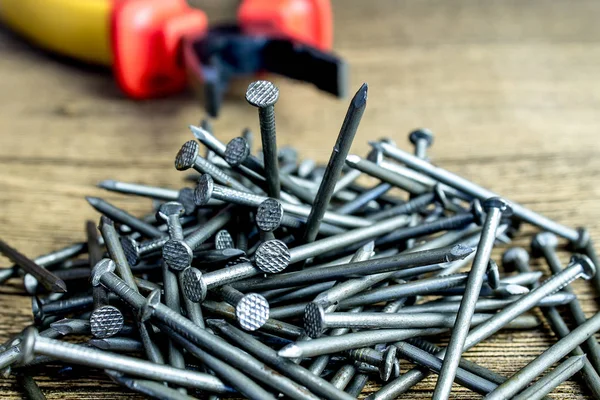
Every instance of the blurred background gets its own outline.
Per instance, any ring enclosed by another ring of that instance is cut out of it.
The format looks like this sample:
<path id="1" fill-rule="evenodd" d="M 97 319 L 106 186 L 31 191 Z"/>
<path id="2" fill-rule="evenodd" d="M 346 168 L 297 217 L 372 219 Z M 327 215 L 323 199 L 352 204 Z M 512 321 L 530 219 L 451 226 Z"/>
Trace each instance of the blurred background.
<path id="1" fill-rule="evenodd" d="M 350 67 L 349 96 L 343 101 L 317 91 L 313 86 L 270 75 L 281 91 L 276 111 L 278 146 L 294 145 L 302 156 L 326 163 L 344 117 L 349 99 L 364 81 L 369 83 L 368 105 L 351 152 L 365 155 L 369 140 L 389 136 L 403 149 L 413 151 L 406 135 L 416 127 L 427 127 L 435 133 L 435 142 L 429 153 L 433 162 L 569 226 L 587 225 L 597 243 L 600 238 L 599 220 L 600 129 L 600 3 L 593 1 L 506 1 L 502 2 L 456 1 L 333 0 L 334 50 Z M 187 127 L 205 117 L 203 106 L 189 91 L 157 100 L 135 101 L 126 98 L 119 90 L 109 70 L 70 61 L 39 50 L 1 26 L 0 35 L 0 236 L 31 257 L 83 238 L 83 221 L 99 217 L 84 199 L 85 195 L 101 196 L 136 215 L 146 213 L 151 201 L 102 191 L 94 185 L 107 178 L 173 188 L 182 187 L 184 175 L 173 168 L 174 158 L 182 143 L 193 138 Z M 498 335 L 499 342 L 514 334 L 515 349 L 494 347 L 494 340 L 477 348 L 485 356 L 482 363 L 504 373 L 513 372 L 550 342 L 543 334 L 512 333 Z M 213 121 L 216 136 L 225 143 L 249 126 L 258 136 L 258 112 L 243 99 L 249 79 L 236 82 L 229 91 L 218 119 Z M 0 294 L 0 340 L 31 320 L 29 300 Z M 207 13 L 210 24 L 234 20 L 238 1 L 189 1 Z M 99 390 L 95 382 L 83 382 L 77 397 Z M 0 387 L 9 395 L 12 382 L 2 382 Z M 11 287 L 1 287 L 0 293 L 14 293 Z M 581 395 L 567 390 L 563 398 Z"/>

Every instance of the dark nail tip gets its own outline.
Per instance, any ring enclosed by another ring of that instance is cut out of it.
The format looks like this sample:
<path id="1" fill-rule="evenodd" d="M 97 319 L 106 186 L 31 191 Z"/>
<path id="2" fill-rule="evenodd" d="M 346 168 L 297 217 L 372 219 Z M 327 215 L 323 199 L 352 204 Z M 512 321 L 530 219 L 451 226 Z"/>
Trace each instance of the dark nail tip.
<path id="1" fill-rule="evenodd" d="M 477 249 L 472 247 L 463 245 L 464 244 L 459 244 L 452 247 L 450 254 L 455 257 L 463 259 L 467 256 L 475 251 Z"/>
<path id="2" fill-rule="evenodd" d="M 367 101 L 368 88 L 368 84 L 367 83 L 363 83 L 363 84 L 356 93 L 352 100 L 352 105 L 356 108 L 360 108 L 365 106 Z"/>
<path id="3" fill-rule="evenodd" d="M 51 290 L 54 292 L 65 293 L 67 292 L 67 288 L 66 283 L 61 279 L 57 279 L 53 284 Z"/>
<path id="4" fill-rule="evenodd" d="M 223 319 L 207 319 L 205 323 L 209 326 L 219 328 L 217 327 L 222 327 L 226 325 L 226 321 Z"/>
<path id="5" fill-rule="evenodd" d="M 110 348 L 104 339 L 91 339 L 87 342 L 91 345 L 99 349 L 103 350 L 107 350 Z"/>
<path id="6" fill-rule="evenodd" d="M 59 332 L 63 336 L 71 334 L 73 331 L 72 326 L 71 328 L 69 320 L 65 319 L 66 320 L 62 320 L 52 323 L 50 326 L 55 330 Z"/>
<path id="7" fill-rule="evenodd" d="M 86 201 L 93 206 L 98 205 L 101 201 L 101 199 L 97 197 L 89 196 L 85 196 Z"/>

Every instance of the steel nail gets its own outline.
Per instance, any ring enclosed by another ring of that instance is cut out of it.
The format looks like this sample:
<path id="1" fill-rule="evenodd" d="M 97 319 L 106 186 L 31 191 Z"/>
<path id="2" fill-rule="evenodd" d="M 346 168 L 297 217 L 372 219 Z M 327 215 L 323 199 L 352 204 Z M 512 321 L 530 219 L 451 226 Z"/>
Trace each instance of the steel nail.
<path id="1" fill-rule="evenodd" d="M 225 186 L 234 188 L 241 191 L 248 192 L 249 190 L 247 187 L 230 176 L 225 172 L 210 162 L 199 155 L 199 144 L 195 141 L 191 140 L 183 144 L 176 156 L 175 161 L 175 168 L 180 171 L 183 171 L 192 168 L 202 174 L 208 174 L 217 182 Z"/>
<path id="2" fill-rule="evenodd" d="M 535 235 L 532 240 L 531 245 L 533 256 L 542 255 L 546 261 L 552 273 L 556 274 L 563 270 L 560 260 L 556 251 L 558 244 L 558 238 L 553 233 L 547 232 L 542 232 Z M 600 372 L 600 346 L 594 337 L 590 337 L 585 341 L 584 346 L 587 350 L 588 359 L 596 371 Z M 586 316 L 578 299 L 576 297 L 568 306 L 571 314 L 577 327 L 587 320 Z M 567 293 L 574 293 L 573 289 L 568 285 L 562 289 Z"/>
<path id="3" fill-rule="evenodd" d="M 33 276 L 48 290 L 52 292 L 67 292 L 67 288 L 65 282 L 46 269 L 37 264 L 33 261 L 7 244 L 7 243 L 0 239 L 0 253 L 1 253 L 8 258 L 22 269 Z"/>
<path id="4" fill-rule="evenodd" d="M 214 183 L 211 177 L 207 175 L 202 175 L 199 180 L 195 192 L 195 201 L 197 205 L 204 205 L 212 198 L 247 207 L 257 208 L 267 197 L 234 190 Z M 323 220 L 332 224 L 348 227 L 362 227 L 371 225 L 372 223 L 362 218 L 338 214 L 331 212 L 326 212 Z M 307 217 L 310 213 L 310 208 L 304 205 L 293 204 L 281 201 L 283 210 L 291 214 Z"/>
<path id="5" fill-rule="evenodd" d="M 428 328 L 424 329 L 392 329 L 372 330 L 350 333 L 339 336 L 325 336 L 307 341 L 298 341 L 282 348 L 278 353 L 279 357 L 292 358 L 304 358 L 339 352 L 356 348 L 373 346 L 382 343 L 395 342 L 407 339 L 413 337 L 427 336 L 434 335 L 448 331 L 448 328 Z"/>
<path id="6" fill-rule="evenodd" d="M 92 279 L 92 284 L 102 284 L 121 298 L 141 314 L 143 319 L 152 317 L 180 335 L 214 356 L 227 359 L 231 365 L 245 371 L 251 376 L 293 398 L 302 400 L 307 398 L 317 399 L 306 390 L 302 390 L 285 379 L 279 379 L 267 370 L 262 363 L 257 362 L 254 358 L 227 343 L 203 329 L 198 327 L 188 320 L 161 303 L 155 297 L 151 303 L 136 292 L 113 273 L 114 265 L 109 259 L 102 264 L 97 264 Z"/>
<path id="7" fill-rule="evenodd" d="M 428 162 L 420 159 L 386 143 L 379 143 L 385 155 L 398 161 L 404 163 L 410 167 L 424 173 L 441 182 L 464 192 L 482 201 L 497 196 L 495 193 L 488 190 L 446 170 L 434 166 Z M 519 204 L 510 201 L 511 207 L 515 216 L 523 220 L 541 228 L 552 232 L 571 241 L 577 241 L 579 235 L 576 230 L 560 224 L 528 209 Z"/>
<path id="8" fill-rule="evenodd" d="M 178 385 L 186 386 L 221 393 L 228 393 L 233 391 L 219 379 L 207 374 L 182 369 L 178 369 L 126 356 L 109 353 L 82 346 L 42 337 L 38 335 L 36 328 L 28 328 L 25 332 L 21 347 L 24 360 L 31 360 L 36 353 L 72 363 L 97 368 L 114 370 L 137 376 L 145 377 L 150 379 L 169 382 Z"/>
<path id="9" fill-rule="evenodd" d="M 208 320 L 207 324 L 215 330 L 229 339 L 246 351 L 255 356 L 279 372 L 302 384 L 317 395 L 330 399 L 345 399 L 349 400 L 353 398 L 326 381 L 311 373 L 311 372 L 289 360 L 279 357 L 276 351 L 222 320 Z"/>
<path id="10" fill-rule="evenodd" d="M 513 267 L 517 270 L 523 272 L 532 271 L 529 262 L 529 254 L 524 248 L 518 247 L 514 247 L 504 252 L 502 259 L 503 264 L 505 267 Z M 542 307 L 541 310 L 553 331 L 560 339 L 566 336 L 571 332 L 558 310 L 554 307 Z M 582 371 L 585 382 L 588 387 L 597 398 L 600 398 L 600 377 L 588 359 L 586 357 Z M 576 347 L 570 355 L 574 356 L 584 355 L 583 351 L 580 347 Z M 534 287 L 538 287 L 537 283 Z"/>
<path id="11" fill-rule="evenodd" d="M 381 181 L 392 185 L 413 194 L 422 194 L 430 190 L 428 187 L 407 177 L 400 175 L 388 169 L 382 167 L 371 161 L 364 159 L 357 155 L 348 155 L 345 161 L 347 165 Z"/>
<path id="12" fill-rule="evenodd" d="M 136 339 L 125 337 L 118 337 L 114 336 L 107 338 L 101 338 L 91 339 L 87 342 L 91 345 L 101 350 L 109 351 L 119 353 L 137 353 L 144 350 L 143 343 Z"/>
<path id="13" fill-rule="evenodd" d="M 538 376 L 554 364 L 573 350 L 590 336 L 595 334 L 600 328 L 600 313 L 599 312 L 571 332 L 571 333 L 557 342 L 512 376 L 487 396 L 486 399 L 495 400 L 511 398 L 518 393 Z"/>
<path id="14" fill-rule="evenodd" d="M 229 267 L 203 274 L 195 268 L 191 267 L 186 268 L 183 272 L 183 280 L 184 284 L 183 289 L 186 297 L 195 302 L 201 302 L 205 299 L 208 288 L 209 289 L 224 285 L 249 277 L 262 273 L 275 274 L 287 268 L 289 261 L 289 253 L 286 244 L 276 239 L 261 243 L 256 251 L 254 264 L 250 262 L 241 262 Z"/>
<path id="15" fill-rule="evenodd" d="M 16 380 L 19 387 L 23 390 L 25 397 L 29 400 L 46 400 L 45 396 L 35 381 L 32 376 L 26 373 L 17 373 L 16 376 Z"/>
<path id="16" fill-rule="evenodd" d="M 152 238 L 156 238 L 164 236 L 163 232 L 162 232 L 155 227 L 149 224 L 100 198 L 96 197 L 87 196 L 86 199 L 90 205 L 98 211 L 108 217 L 114 220 L 126 225 L 145 236 Z"/>
<path id="17" fill-rule="evenodd" d="M 380 378 L 385 382 L 389 380 L 392 374 L 395 363 L 397 359 L 396 353 L 396 349 L 394 346 L 390 346 L 383 352 L 378 351 L 371 348 L 363 348 L 348 350 L 346 353 L 349 357 L 357 361 L 364 362 L 377 367 L 379 371 Z"/>
<path id="18" fill-rule="evenodd" d="M 570 357 L 559 365 L 553 370 L 530 386 L 525 390 L 514 397 L 513 400 L 537 400 L 542 399 L 545 395 L 550 393 L 559 385 L 566 381 L 576 373 L 582 369 L 585 364 L 586 355 L 579 355 Z"/>
<path id="19" fill-rule="evenodd" d="M 341 279 L 353 276 L 368 275 L 389 271 L 397 271 L 414 268 L 422 265 L 427 266 L 441 262 L 445 262 L 463 258 L 475 250 L 471 248 L 458 245 L 431 250 L 426 250 L 409 253 L 405 253 L 387 257 L 351 263 L 344 265 L 335 265 L 327 267 L 315 267 L 296 272 L 280 274 L 261 280 L 249 280 L 232 285 L 242 291 L 252 288 L 252 290 L 262 290 L 328 281 L 335 279 Z M 312 243 L 316 245 L 328 238 Z M 295 250 L 291 249 L 290 254 Z"/>
<path id="20" fill-rule="evenodd" d="M 481 237 L 461 302 L 456 319 L 456 324 L 454 328 L 444 356 L 443 363 L 433 395 L 433 400 L 444 400 L 448 398 L 450 393 L 456 372 L 469 331 L 470 323 L 482 285 L 484 276 L 489 262 L 496 235 L 496 231 L 500 223 L 502 216 L 510 215 L 511 211 L 510 205 L 505 201 L 499 198 L 490 198 L 483 203 L 487 214 L 483 225 Z"/>
<path id="21" fill-rule="evenodd" d="M 332 197 L 335 186 L 345 162 L 364 111 L 366 107 L 368 87 L 365 82 L 357 92 L 351 101 L 345 118 L 341 128 L 322 180 L 318 190 L 310 213 L 308 217 L 306 229 L 303 239 L 306 243 L 313 242 L 317 237 L 319 225 L 323 220 L 326 210 Z"/>
<path id="22" fill-rule="evenodd" d="M 540 286 L 504 308 L 488 320 L 471 330 L 465 341 L 464 352 L 494 334 L 517 316 L 527 311 L 540 302 L 543 298 L 556 292 L 577 278 L 582 277 L 589 280 L 596 272 L 596 268 L 586 256 L 573 256 L 570 265 L 558 274 L 553 276 L 544 282 Z M 429 373 L 420 369 L 413 369 L 404 374 L 370 397 L 372 399 L 394 399 L 399 395 L 425 378 Z M 437 356 L 442 357 L 446 350 L 442 350 Z"/>
<path id="23" fill-rule="evenodd" d="M 424 160 L 428 160 L 427 153 L 427 149 L 432 145 L 434 140 L 434 136 L 432 132 L 428 129 L 424 128 L 420 128 L 410 132 L 409 137 L 410 142 L 414 145 L 415 149 L 414 153 L 416 157 Z"/>
<path id="24" fill-rule="evenodd" d="M 232 237 L 228 231 L 223 229 L 224 230 L 219 230 L 215 235 L 215 249 L 220 250 L 227 249 L 231 249 L 235 247 L 235 245 Z"/>
<path id="25" fill-rule="evenodd" d="M 350 381 L 357 372 L 357 368 L 352 364 L 344 364 L 333 376 L 329 381 L 332 385 L 338 389 L 343 390 L 348 385 Z"/>
<path id="26" fill-rule="evenodd" d="M 406 342 L 401 342 L 394 345 L 402 356 L 412 361 L 421 366 L 424 366 L 434 372 L 439 373 L 442 366 L 442 360 L 435 356 Z M 481 394 L 486 394 L 495 389 L 498 385 L 459 367 L 456 373 L 456 382 L 463 386 Z"/>
<path id="27" fill-rule="evenodd" d="M 114 382 L 131 390 L 153 398 L 157 398 L 173 400 L 191 400 L 194 398 L 175 390 L 167 387 L 162 383 L 150 380 L 145 380 L 129 377 L 119 372 L 110 370 L 105 370 L 105 372 Z"/>
<path id="28" fill-rule="evenodd" d="M 261 332 L 267 333 L 286 338 L 292 339 L 296 339 L 303 334 L 303 330 L 299 327 L 280 320 L 269 318 L 260 329 Z M 231 320 L 236 320 L 236 313 L 234 308 L 230 305 L 226 303 L 216 302 L 207 300 L 202 303 L 202 308 L 213 315 Z"/>
<path id="29" fill-rule="evenodd" d="M 235 307 L 236 320 L 243 329 L 249 331 L 254 331 L 262 327 L 267 321 L 269 317 L 269 303 L 262 295 L 255 293 L 244 294 L 228 285 L 224 285 L 214 289 L 215 292 L 231 305 Z"/>
<path id="30" fill-rule="evenodd" d="M 278 199 L 280 196 L 280 187 L 278 157 L 276 142 L 275 118 L 274 105 L 278 99 L 279 95 L 279 90 L 274 84 L 268 81 L 257 81 L 250 84 L 246 92 L 246 100 L 252 105 L 258 108 L 262 146 L 264 157 L 265 175 L 267 182 L 267 192 L 270 197 Z"/>
<path id="31" fill-rule="evenodd" d="M 40 266 L 46 268 L 60 263 L 87 251 L 87 243 L 83 242 L 80 242 L 46 254 L 36 257 L 33 261 Z M 0 270 L 0 284 L 2 284 L 11 278 L 18 276 L 22 271 L 18 265 L 14 265 L 10 267 Z"/>
<path id="32" fill-rule="evenodd" d="M 274 396 L 259 385 L 243 373 L 244 370 L 240 370 L 233 368 L 227 363 L 207 353 L 174 331 L 166 327 L 162 327 L 169 332 L 169 336 L 179 344 L 183 346 L 188 352 L 201 361 L 204 365 L 212 370 L 222 379 L 234 387 L 243 395 L 250 399 L 262 400 L 263 399 L 274 399 Z"/>
<path id="33" fill-rule="evenodd" d="M 232 217 L 231 207 L 226 207 L 215 216 L 203 224 L 198 228 L 183 239 L 172 239 L 163 244 L 162 251 L 163 261 L 172 269 L 180 271 L 191 265 L 193 257 L 193 251 L 201 244 L 207 240 L 230 221 Z"/>
<path id="34" fill-rule="evenodd" d="M 186 188 L 178 190 L 133 183 L 124 182 L 113 180 L 104 180 L 98 183 L 98 187 L 111 191 L 121 193 L 147 197 L 160 200 L 171 201 L 178 201 L 184 205 L 187 215 L 192 214 L 196 207 L 193 201 L 193 197 L 190 197 L 190 189 Z"/>

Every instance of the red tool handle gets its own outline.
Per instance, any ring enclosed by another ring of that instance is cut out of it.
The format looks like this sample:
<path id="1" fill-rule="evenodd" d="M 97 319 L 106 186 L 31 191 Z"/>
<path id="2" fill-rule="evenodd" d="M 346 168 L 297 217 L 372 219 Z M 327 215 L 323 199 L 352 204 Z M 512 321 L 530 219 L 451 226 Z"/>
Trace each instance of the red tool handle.
<path id="1" fill-rule="evenodd" d="M 312 46 L 324 51 L 331 50 L 333 33 L 331 4 L 329 0 L 244 0 L 238 10 L 238 21 L 245 33 L 252 35 L 265 35 L 276 38 L 280 37 L 287 38 Z"/>
<path id="2" fill-rule="evenodd" d="M 121 89 L 130 97 L 140 99 L 159 97 L 178 92 L 186 87 L 187 79 L 181 52 L 181 41 L 186 37 L 201 36 L 205 34 L 208 25 L 205 13 L 188 6 L 185 0 L 120 0 L 115 3 L 111 18 L 111 39 L 114 59 L 113 64 L 114 74 Z"/>

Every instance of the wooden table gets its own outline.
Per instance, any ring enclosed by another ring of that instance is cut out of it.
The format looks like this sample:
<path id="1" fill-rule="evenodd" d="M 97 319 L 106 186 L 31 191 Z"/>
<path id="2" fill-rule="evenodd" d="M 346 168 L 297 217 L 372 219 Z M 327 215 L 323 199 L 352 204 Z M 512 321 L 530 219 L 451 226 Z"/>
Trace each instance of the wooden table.
<path id="1" fill-rule="evenodd" d="M 436 142 L 430 150 L 432 161 L 569 226 L 588 226 L 594 238 L 600 239 L 600 210 L 598 178 L 600 174 L 600 94 L 600 26 L 597 22 L 600 3 L 593 1 L 480 2 L 339 0 L 335 2 L 335 48 L 351 65 L 351 92 L 365 81 L 369 83 L 369 103 L 352 151 L 364 155 L 369 138 L 392 137 L 401 148 L 411 150 L 406 134 L 415 127 L 425 126 L 436 132 Z M 176 188 L 182 184 L 182 175 L 173 168 L 174 157 L 181 144 L 192 137 L 186 126 L 202 118 L 202 109 L 190 94 L 155 101 L 134 102 L 122 97 L 108 72 L 49 57 L 3 31 L 0 38 L 0 237 L 32 257 L 84 238 L 84 220 L 99 218 L 83 197 L 98 194 L 139 216 L 150 210 L 150 201 L 103 192 L 94 186 L 99 180 L 110 178 Z M 276 78 L 282 94 L 277 106 L 278 143 L 297 146 L 303 156 L 326 162 L 348 104 L 326 96 L 305 85 Z M 467 357 L 508 376 L 516 371 L 557 340 L 545 325 L 530 332 L 504 331 L 468 352 Z M 39 384 L 50 399 L 131 398 L 128 392 L 86 372 L 83 379 L 40 378 Z M 19 280 L 0 288 L 0 340 L 18 331 L 31 322 L 30 299 L 24 296 Z M 246 125 L 258 131 L 257 112 L 242 99 L 246 82 L 239 83 L 228 100 L 214 130 L 225 141 L 239 134 Z M 582 281 L 574 285 L 589 316 L 597 310 L 593 292 Z M 567 383 L 556 390 L 555 399 L 583 398 L 580 383 Z M 435 381 L 431 377 L 403 399 L 429 398 Z M 0 382 L 1 398 L 20 398 L 17 385 L 10 379 Z M 199 2 L 213 15 L 228 16 L 220 1 Z M 528 247 L 533 228 L 527 226 L 517 244 Z M 479 398 L 457 385 L 454 398 Z M 548 271 L 538 259 L 533 266 Z M 499 260 L 500 248 L 493 256 Z"/>

